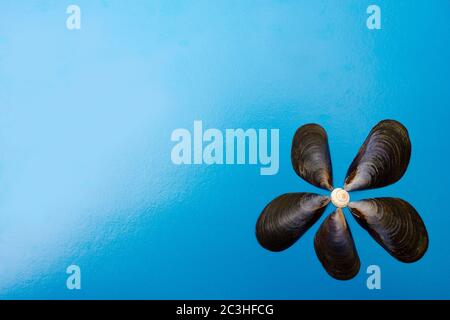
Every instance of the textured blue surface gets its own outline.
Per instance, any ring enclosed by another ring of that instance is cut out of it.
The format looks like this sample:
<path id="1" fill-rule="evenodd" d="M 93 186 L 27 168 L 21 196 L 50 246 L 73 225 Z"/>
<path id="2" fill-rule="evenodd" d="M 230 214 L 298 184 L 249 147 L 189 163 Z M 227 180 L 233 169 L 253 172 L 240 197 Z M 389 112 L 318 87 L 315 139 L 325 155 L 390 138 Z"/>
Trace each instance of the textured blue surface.
<path id="1" fill-rule="evenodd" d="M 367 1 L 75 1 L 82 9 L 82 30 L 69 32 L 65 26 L 67 4 L 63 1 L 0 1 L 0 298 L 282 298 L 293 299 L 318 298 L 450 298 L 450 218 L 448 200 L 450 143 L 448 130 L 450 101 L 450 1 L 375 1 L 382 9 L 382 30 L 370 31 L 365 26 Z M 400 196 L 414 205 L 421 215 L 430 233 L 430 247 L 424 258 L 415 264 L 402 264 L 391 257 L 347 214 L 362 264 L 361 273 L 351 281 L 339 282 L 326 275 L 314 253 L 313 238 L 317 224 L 290 250 L 276 254 L 263 250 L 256 242 L 253 228 L 261 210 L 274 196 L 290 191 L 320 191 L 297 177 L 290 165 L 290 141 L 297 127 L 310 121 L 322 124 L 328 131 L 337 187 L 371 127 L 384 118 L 398 119 L 408 127 L 414 149 L 409 168 L 402 180 L 388 188 L 351 194 L 355 198 L 378 196 Z M 202 120 L 206 128 L 280 128 L 280 172 L 274 176 L 260 176 L 257 166 L 175 166 L 170 161 L 171 131 L 180 127 L 192 128 L 193 120 Z M 367 290 L 365 268 L 372 263 L 382 266 L 382 290 Z M 67 265 L 78 264 L 82 271 L 82 290 L 69 291 L 65 286 Z"/>

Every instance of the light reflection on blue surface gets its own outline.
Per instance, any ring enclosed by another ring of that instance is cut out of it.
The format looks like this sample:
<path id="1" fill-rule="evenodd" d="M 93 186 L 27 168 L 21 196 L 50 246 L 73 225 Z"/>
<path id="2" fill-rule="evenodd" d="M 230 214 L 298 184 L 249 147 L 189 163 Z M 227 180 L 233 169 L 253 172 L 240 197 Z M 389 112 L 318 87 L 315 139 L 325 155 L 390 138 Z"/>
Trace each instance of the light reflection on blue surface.
<path id="1" fill-rule="evenodd" d="M 450 155 L 448 143 L 450 48 L 447 40 L 450 32 L 449 1 L 437 1 L 376 1 L 382 8 L 383 30 L 373 32 L 365 27 L 367 1 L 206 1 L 137 1 L 132 3 L 106 1 L 75 1 L 82 8 L 82 30 L 69 32 L 65 27 L 66 4 L 52 1 L 0 2 L 0 298 L 252 298 L 449 298 L 449 215 L 445 212 L 449 173 L 439 168 Z M 296 177 L 289 160 L 291 139 L 297 127 L 308 122 L 318 122 L 328 130 L 336 184 L 344 179 L 344 173 L 372 126 L 385 117 L 402 121 L 409 130 L 414 149 L 408 172 L 398 184 L 378 190 L 353 193 L 351 197 L 398 196 L 410 201 L 422 215 L 430 235 L 430 248 L 423 260 L 409 266 L 395 261 L 350 218 L 348 218 L 363 266 L 359 275 L 350 282 L 340 282 L 328 277 L 315 256 L 312 240 L 317 224 L 291 249 L 275 255 L 258 246 L 254 234 L 255 221 L 265 204 L 279 194 L 291 191 L 320 191 Z M 275 176 L 260 176 L 257 166 L 174 166 L 170 161 L 170 132 L 179 127 L 191 128 L 194 120 L 202 120 L 206 128 L 280 128 L 280 173 Z M 365 268 L 372 263 L 382 266 L 382 291 L 367 291 Z M 66 290 L 66 267 L 74 262 L 82 269 L 82 291 Z"/>

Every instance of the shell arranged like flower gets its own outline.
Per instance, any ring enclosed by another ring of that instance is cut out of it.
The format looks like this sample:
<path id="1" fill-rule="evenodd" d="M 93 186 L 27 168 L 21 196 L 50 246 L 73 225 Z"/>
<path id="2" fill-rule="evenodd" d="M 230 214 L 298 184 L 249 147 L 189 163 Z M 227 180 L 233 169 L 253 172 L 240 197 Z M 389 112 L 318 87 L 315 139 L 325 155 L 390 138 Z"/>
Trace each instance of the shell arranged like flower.
<path id="1" fill-rule="evenodd" d="M 323 222 L 316 233 L 314 240 L 314 248 L 321 263 L 327 272 L 333 277 L 340 280 L 347 280 L 356 276 L 360 268 L 360 262 L 350 229 L 343 213 L 343 208 L 347 207 L 358 223 L 391 255 L 400 261 L 408 263 L 417 261 L 424 255 L 428 247 L 428 234 L 422 219 L 412 205 L 400 198 L 376 198 L 350 202 L 350 191 L 378 188 L 393 184 L 401 178 L 407 169 L 411 154 L 411 145 L 407 129 L 399 122 L 392 120 L 383 120 L 373 128 L 361 147 L 347 172 L 343 188 L 333 188 L 332 169 L 327 134 L 319 124 L 308 124 L 299 128 L 294 135 L 291 152 L 291 159 L 294 170 L 303 179 L 317 187 L 331 191 L 330 197 L 313 193 L 286 193 L 276 198 L 265 207 L 256 223 L 256 236 L 259 243 L 265 248 L 271 251 L 281 251 L 290 247 L 319 219 L 331 201 L 336 208 Z"/>

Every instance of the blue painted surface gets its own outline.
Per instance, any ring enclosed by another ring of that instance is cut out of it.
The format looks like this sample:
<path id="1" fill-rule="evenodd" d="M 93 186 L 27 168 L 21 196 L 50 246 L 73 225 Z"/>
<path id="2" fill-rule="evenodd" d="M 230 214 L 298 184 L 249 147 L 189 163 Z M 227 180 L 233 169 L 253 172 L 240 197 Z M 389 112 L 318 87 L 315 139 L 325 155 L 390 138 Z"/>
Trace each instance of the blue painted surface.
<path id="1" fill-rule="evenodd" d="M 247 298 L 258 299 L 361 298 L 365 299 L 416 298 L 450 298 L 448 183 L 450 92 L 450 3 L 446 1 L 376 1 L 382 8 L 382 30 L 372 32 L 365 27 L 367 1 L 132 1 L 75 1 L 82 9 L 82 30 L 70 31 L 65 28 L 67 2 L 62 1 L 0 1 L 0 298 L 162 298 Z M 274 196 L 291 191 L 320 191 L 297 177 L 290 165 L 290 142 L 297 127 L 308 122 L 318 122 L 328 130 L 336 185 L 343 181 L 346 170 L 371 127 L 384 118 L 398 119 L 408 127 L 414 149 L 409 168 L 401 181 L 383 189 L 353 193 L 351 197 L 398 196 L 410 201 L 420 213 L 430 233 L 430 247 L 424 258 L 415 264 L 401 264 L 388 255 L 347 213 L 363 268 L 354 281 L 338 282 L 327 275 L 314 254 L 313 239 L 318 223 L 290 250 L 276 254 L 263 250 L 256 242 L 253 228 L 261 210 Z M 206 128 L 280 128 L 280 172 L 274 176 L 260 176 L 257 166 L 175 166 L 170 162 L 171 131 L 181 127 L 192 128 L 193 120 L 202 120 Z M 82 291 L 67 291 L 65 267 L 74 263 L 82 268 Z M 368 291 L 365 268 L 372 263 L 382 266 L 382 291 Z"/>

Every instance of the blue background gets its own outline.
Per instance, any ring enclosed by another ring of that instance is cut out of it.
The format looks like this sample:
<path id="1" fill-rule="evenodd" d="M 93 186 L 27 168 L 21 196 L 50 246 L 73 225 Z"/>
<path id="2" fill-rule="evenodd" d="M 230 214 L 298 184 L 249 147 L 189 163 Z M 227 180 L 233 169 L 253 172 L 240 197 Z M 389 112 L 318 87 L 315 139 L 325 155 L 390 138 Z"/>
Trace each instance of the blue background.
<path id="1" fill-rule="evenodd" d="M 73 1 L 82 8 L 82 29 L 76 32 L 65 29 L 67 1 L 0 1 L 0 298 L 152 298 L 169 299 L 226 298 L 276 299 L 345 298 L 368 299 L 450 298 L 449 213 L 448 127 L 450 111 L 450 1 L 374 1 L 382 8 L 382 30 L 373 31 L 366 29 L 366 8 L 373 1 Z M 290 143 L 296 128 L 310 121 L 322 124 L 329 134 L 336 187 L 342 183 L 346 170 L 372 126 L 384 118 L 395 118 L 408 127 L 414 149 L 409 168 L 402 180 L 387 188 L 350 194 L 355 199 L 377 196 L 400 196 L 413 204 L 422 216 L 430 235 L 430 247 L 423 259 L 414 264 L 401 264 L 388 255 L 346 212 L 362 263 L 361 273 L 352 281 L 342 282 L 330 278 L 321 267 L 312 247 L 317 224 L 289 250 L 276 254 L 261 249 L 254 236 L 255 222 L 263 207 L 277 195 L 292 191 L 322 192 L 297 177 L 290 164 Z M 280 172 L 274 176 L 259 176 L 259 166 L 174 166 L 170 160 L 172 130 L 183 127 L 192 130 L 193 120 L 202 120 L 205 128 L 280 128 Z M 67 290 L 65 268 L 73 263 L 82 267 L 82 290 Z M 366 268 L 375 263 L 382 269 L 382 289 L 370 291 L 366 286 Z"/>

